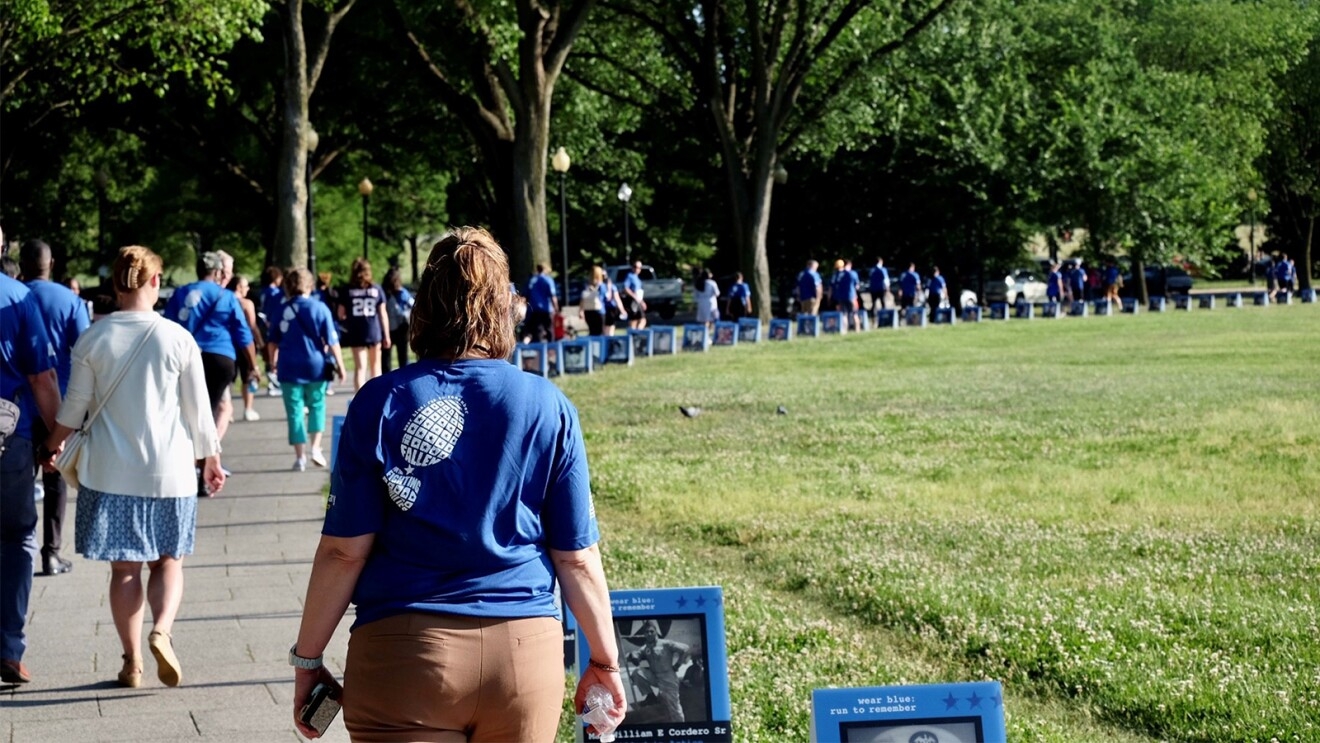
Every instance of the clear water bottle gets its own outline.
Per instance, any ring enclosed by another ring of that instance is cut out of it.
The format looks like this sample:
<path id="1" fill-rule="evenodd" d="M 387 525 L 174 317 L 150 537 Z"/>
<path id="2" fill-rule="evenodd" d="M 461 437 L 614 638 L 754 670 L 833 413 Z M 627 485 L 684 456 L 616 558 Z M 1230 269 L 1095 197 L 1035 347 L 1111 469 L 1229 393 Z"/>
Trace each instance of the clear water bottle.
<path id="1" fill-rule="evenodd" d="M 615 719 L 615 706 L 614 699 L 610 691 L 604 686 L 600 684 L 594 684 L 588 690 L 585 698 L 583 711 L 580 717 L 581 721 L 594 727 L 597 732 L 602 743 L 612 743 L 615 739 L 614 731 L 619 721 Z"/>
<path id="2" fill-rule="evenodd" d="M 248 392 L 255 394 L 258 390 L 259 387 L 257 379 L 250 379 L 247 384 L 247 388 Z"/>

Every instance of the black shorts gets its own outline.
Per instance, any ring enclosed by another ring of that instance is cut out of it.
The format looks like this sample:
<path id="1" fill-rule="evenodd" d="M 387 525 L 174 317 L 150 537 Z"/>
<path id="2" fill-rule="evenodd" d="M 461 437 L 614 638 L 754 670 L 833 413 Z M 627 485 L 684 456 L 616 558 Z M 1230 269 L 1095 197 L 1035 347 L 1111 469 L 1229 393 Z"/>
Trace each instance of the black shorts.
<path id="1" fill-rule="evenodd" d="M 240 382 L 245 384 L 252 371 L 248 356 L 245 349 L 236 349 L 235 374 L 235 379 Z"/>
<path id="2" fill-rule="evenodd" d="M 218 406 L 223 397 L 225 391 L 235 378 L 236 366 L 235 360 L 226 356 L 214 353 L 202 352 L 202 365 L 209 399 L 213 409 Z"/>
<path id="3" fill-rule="evenodd" d="M 623 298 L 623 304 L 626 312 L 628 313 L 629 319 L 638 319 L 642 317 L 643 313 L 640 302 L 630 296 L 625 295 Z"/>

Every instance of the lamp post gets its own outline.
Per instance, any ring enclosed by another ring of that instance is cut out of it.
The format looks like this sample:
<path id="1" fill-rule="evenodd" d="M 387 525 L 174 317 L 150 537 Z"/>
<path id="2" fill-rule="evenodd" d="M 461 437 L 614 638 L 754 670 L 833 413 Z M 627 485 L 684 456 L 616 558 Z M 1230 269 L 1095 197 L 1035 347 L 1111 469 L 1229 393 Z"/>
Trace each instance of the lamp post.
<path id="1" fill-rule="evenodd" d="M 358 191 L 362 197 L 363 211 L 363 259 L 369 259 L 369 241 L 368 230 L 369 224 L 368 209 L 370 197 L 373 191 L 374 187 L 370 180 L 364 177 L 358 185 Z"/>
<path id="2" fill-rule="evenodd" d="M 568 248 L 566 214 L 565 185 L 565 176 L 571 165 L 571 159 L 565 148 L 561 146 L 556 151 L 551 159 L 552 168 L 559 174 L 560 187 L 561 225 L 561 236 L 563 259 L 561 270 L 561 288 L 562 294 L 561 307 L 566 307 L 568 302 L 568 283 L 569 279 L 568 266 Z"/>
<path id="3" fill-rule="evenodd" d="M 625 181 L 620 187 L 617 193 L 618 199 L 622 202 L 623 208 L 625 248 L 626 258 L 624 262 L 631 265 L 632 259 L 630 246 L 629 223 L 629 204 L 633 191 Z"/>
<path id="4" fill-rule="evenodd" d="M 314 280 L 317 275 L 316 264 L 313 195 L 312 162 L 312 157 L 319 144 L 319 134 L 309 125 L 306 139 L 307 155 L 306 165 L 307 199 L 308 268 Z"/>
<path id="5" fill-rule="evenodd" d="M 1254 188 L 1250 188 L 1247 193 L 1247 199 L 1249 203 L 1250 216 L 1249 237 L 1249 243 L 1250 253 L 1248 262 L 1249 284 L 1255 286 L 1255 268 L 1256 264 L 1255 241 L 1255 213 L 1256 203 L 1258 196 Z"/>
<path id="6" fill-rule="evenodd" d="M 104 223 L 104 217 L 106 196 L 109 180 L 109 173 L 103 168 L 99 168 L 94 177 L 94 181 L 97 191 L 97 261 L 103 261 L 105 256 Z"/>

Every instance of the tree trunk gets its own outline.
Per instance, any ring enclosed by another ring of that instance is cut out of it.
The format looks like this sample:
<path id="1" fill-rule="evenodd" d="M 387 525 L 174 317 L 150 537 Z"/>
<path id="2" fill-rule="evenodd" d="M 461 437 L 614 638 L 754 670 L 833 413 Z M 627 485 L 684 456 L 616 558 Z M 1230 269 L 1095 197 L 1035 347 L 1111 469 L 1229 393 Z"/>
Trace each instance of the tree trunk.
<path id="1" fill-rule="evenodd" d="M 550 86 L 543 86 L 533 94 L 538 98 L 530 102 L 524 115 L 516 121 L 510 194 L 513 222 L 513 244 L 510 249 L 512 280 L 520 283 L 532 275 L 535 265 L 542 264 L 549 270 L 552 266 L 547 223 L 545 186 L 550 116 Z"/>
<path id="2" fill-rule="evenodd" d="M 1132 273 L 1133 279 L 1136 283 L 1137 293 L 1136 298 L 1141 306 L 1149 306 L 1149 298 L 1148 289 L 1145 277 L 1145 263 L 1143 259 L 1139 257 L 1134 257 L 1132 261 Z"/>
<path id="3" fill-rule="evenodd" d="M 285 27 L 285 58 L 280 159 L 277 168 L 277 220 L 275 240 L 275 256 L 279 265 L 286 267 L 306 267 L 308 262 L 307 201 L 308 197 L 307 166 L 308 111 L 310 94 L 308 82 L 307 52 L 302 27 L 302 0 L 288 0 L 286 4 Z"/>
<path id="4" fill-rule="evenodd" d="M 1308 229 L 1303 251 L 1303 256 L 1302 265 L 1299 275 L 1300 289 L 1312 288 L 1313 272 L 1312 251 L 1316 216 L 1311 216 L 1308 221 Z"/>

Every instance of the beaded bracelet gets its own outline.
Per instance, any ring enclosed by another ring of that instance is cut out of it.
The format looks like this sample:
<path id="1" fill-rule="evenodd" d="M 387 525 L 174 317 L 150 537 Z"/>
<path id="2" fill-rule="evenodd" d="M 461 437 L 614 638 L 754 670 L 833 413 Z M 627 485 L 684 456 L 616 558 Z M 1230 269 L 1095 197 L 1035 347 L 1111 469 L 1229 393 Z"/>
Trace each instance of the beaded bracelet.
<path id="1" fill-rule="evenodd" d="M 594 658 L 589 660 L 589 665 L 599 670 L 611 673 L 615 673 L 619 672 L 619 666 L 605 664 L 597 661 Z"/>

